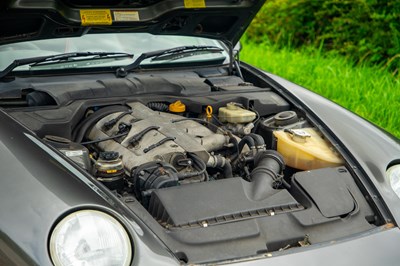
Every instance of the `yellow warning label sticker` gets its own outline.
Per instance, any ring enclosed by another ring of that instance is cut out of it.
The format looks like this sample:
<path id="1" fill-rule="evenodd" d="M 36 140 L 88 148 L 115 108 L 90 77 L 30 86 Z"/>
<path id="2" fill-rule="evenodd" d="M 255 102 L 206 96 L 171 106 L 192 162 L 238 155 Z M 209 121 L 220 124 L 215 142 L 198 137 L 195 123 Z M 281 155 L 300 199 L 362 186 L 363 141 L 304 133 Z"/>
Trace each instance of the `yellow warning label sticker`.
<path id="1" fill-rule="evenodd" d="M 106 173 L 115 173 L 118 171 L 114 169 L 111 170 L 106 170 Z"/>
<path id="2" fill-rule="evenodd" d="M 84 26 L 105 25 L 111 25 L 112 23 L 112 18 L 110 10 L 106 9 L 93 9 L 89 10 L 80 10 L 81 24 Z"/>
<path id="3" fill-rule="evenodd" d="M 184 0 L 184 7 L 187 8 L 204 8 L 206 7 L 205 0 Z"/>
<path id="4" fill-rule="evenodd" d="M 114 17 L 114 21 L 123 22 L 123 21 L 128 22 L 137 21 L 141 20 L 139 18 L 139 12 L 137 11 L 114 11 L 113 13 Z"/>

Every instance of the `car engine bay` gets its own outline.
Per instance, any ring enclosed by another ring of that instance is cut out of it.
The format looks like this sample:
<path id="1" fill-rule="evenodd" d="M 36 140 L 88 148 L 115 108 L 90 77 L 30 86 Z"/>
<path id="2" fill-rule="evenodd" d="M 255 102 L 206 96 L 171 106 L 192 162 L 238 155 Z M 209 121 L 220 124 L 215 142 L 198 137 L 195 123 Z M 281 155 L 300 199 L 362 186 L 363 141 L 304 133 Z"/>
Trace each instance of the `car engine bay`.
<path id="1" fill-rule="evenodd" d="M 26 107 L 8 100 L 6 111 L 13 117 L 32 131 L 47 144 L 56 149 L 69 160 L 111 191 L 139 217 L 144 220 L 149 227 L 183 263 L 203 263 L 252 256 L 330 241 L 371 229 L 382 223 L 360 188 L 342 156 L 329 139 L 313 122 L 305 111 L 295 106 L 267 84 L 246 82 L 239 78 L 218 73 L 198 73 L 190 71 L 172 75 L 157 73 L 141 73 L 132 78 L 117 79 L 113 78 L 76 82 L 68 79 L 51 83 L 38 83 L 25 92 Z"/>

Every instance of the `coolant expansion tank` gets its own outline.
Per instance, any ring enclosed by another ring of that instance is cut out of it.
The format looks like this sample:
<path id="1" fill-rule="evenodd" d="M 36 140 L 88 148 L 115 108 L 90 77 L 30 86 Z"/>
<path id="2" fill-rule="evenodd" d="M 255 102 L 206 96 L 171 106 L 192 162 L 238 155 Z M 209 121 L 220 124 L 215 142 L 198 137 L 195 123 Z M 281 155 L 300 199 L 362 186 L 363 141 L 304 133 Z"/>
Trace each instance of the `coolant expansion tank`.
<path id="1" fill-rule="evenodd" d="M 288 166 L 298 169 L 304 170 L 308 170 L 329 167 L 335 167 L 343 164 L 343 159 L 326 140 L 322 138 L 318 131 L 313 128 L 304 128 L 300 129 L 295 129 L 287 131 L 274 131 L 273 133 L 277 140 L 277 151 L 282 154 Z"/>

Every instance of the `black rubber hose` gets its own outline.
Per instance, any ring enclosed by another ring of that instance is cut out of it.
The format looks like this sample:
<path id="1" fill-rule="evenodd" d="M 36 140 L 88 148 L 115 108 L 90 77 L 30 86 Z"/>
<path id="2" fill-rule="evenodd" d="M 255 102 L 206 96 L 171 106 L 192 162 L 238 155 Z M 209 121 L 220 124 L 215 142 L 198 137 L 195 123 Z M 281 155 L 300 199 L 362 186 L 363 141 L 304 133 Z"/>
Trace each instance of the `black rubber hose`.
<path id="1" fill-rule="evenodd" d="M 233 176 L 232 167 L 229 161 L 226 160 L 223 169 L 224 178 L 232 178 Z"/>
<path id="2" fill-rule="evenodd" d="M 230 159 L 233 163 L 239 156 L 239 148 L 237 139 L 231 134 L 229 134 L 230 137 L 229 142 L 233 144 L 234 148 L 234 155 L 233 153 Z"/>
<path id="3" fill-rule="evenodd" d="M 173 141 L 176 139 L 173 137 L 168 137 L 164 138 L 159 141 L 158 142 L 151 145 L 144 149 L 143 148 L 143 153 L 146 153 L 156 148 L 169 141 Z"/>
<path id="4" fill-rule="evenodd" d="M 204 171 L 202 175 L 203 175 L 203 177 L 202 181 L 209 181 L 209 179 L 208 172 L 206 171 Z"/>
<path id="5" fill-rule="evenodd" d="M 287 190 L 291 189 L 291 185 L 286 181 L 283 179 L 282 180 L 282 186 L 287 189 L 289 189 Z"/>
<path id="6" fill-rule="evenodd" d="M 247 135 L 246 136 L 242 138 L 238 145 L 238 148 L 239 154 L 241 153 L 245 144 L 247 144 L 251 150 L 254 146 L 255 148 L 255 142 L 253 138 Z"/>
<path id="7" fill-rule="evenodd" d="M 140 141 L 143 137 L 146 134 L 152 130 L 157 130 L 161 127 L 157 126 L 150 126 L 146 128 L 145 129 L 138 133 L 133 136 L 132 137 L 129 141 L 129 143 L 133 144 Z"/>
<path id="8" fill-rule="evenodd" d="M 254 127 L 251 131 L 252 132 L 257 132 L 258 127 L 260 122 L 260 118 L 261 118 L 258 112 L 258 111 L 253 108 L 248 108 L 252 111 L 256 113 L 256 119 L 253 121 Z"/>
<path id="9" fill-rule="evenodd" d="M 284 168 L 285 164 L 283 157 L 277 152 L 273 150 L 268 150 L 257 153 L 255 157 L 254 162 L 256 166 L 251 173 L 252 192 L 252 196 L 254 200 L 263 200 L 277 192 L 274 190 L 273 185 L 274 181 L 278 180 L 280 174 Z"/>
<path id="10" fill-rule="evenodd" d="M 259 135 L 254 133 L 251 133 L 247 135 L 251 137 L 254 139 L 256 145 L 259 146 L 265 145 L 265 142 L 262 136 Z"/>
<path id="11" fill-rule="evenodd" d="M 108 121 L 103 124 L 103 128 L 106 130 L 110 130 L 114 125 L 118 123 L 118 121 L 122 119 L 125 116 L 132 113 L 132 110 L 127 110 L 129 111 L 126 111 L 122 113 L 115 118 Z"/>
<path id="12" fill-rule="evenodd" d="M 89 129 L 102 118 L 110 114 L 118 112 L 127 112 L 130 110 L 127 106 L 115 105 L 113 106 L 108 106 L 100 109 L 84 119 L 76 126 L 73 132 L 72 137 L 73 141 L 78 143 L 82 142 L 82 141 L 86 134 Z"/>
<path id="13" fill-rule="evenodd" d="M 220 121 L 216 115 L 212 114 L 212 119 L 213 117 L 212 121 L 217 123 L 219 127 L 220 126 L 224 126 L 225 125 L 221 122 Z"/>
<path id="14" fill-rule="evenodd" d="M 197 171 L 194 172 L 180 173 L 178 175 L 179 180 L 182 180 L 191 177 L 197 176 L 204 175 L 204 181 L 208 181 L 208 175 L 206 172 L 206 165 L 198 156 L 194 154 L 190 154 L 189 156 L 193 159 L 194 166 L 196 166 L 198 167 Z"/>
<path id="15" fill-rule="evenodd" d="M 198 156 L 197 159 L 194 160 L 194 167 L 196 170 L 199 176 L 203 176 L 202 181 L 208 181 L 208 174 L 206 170 L 206 165 Z M 193 172 L 193 176 L 195 176 L 197 175 L 196 172 Z"/>
<path id="16" fill-rule="evenodd" d="M 79 143 L 82 145 L 85 145 L 97 143 L 109 140 L 118 138 L 128 135 L 129 132 L 123 132 L 125 133 L 118 134 L 114 136 L 106 137 L 101 139 L 93 140 Z"/>
<path id="17" fill-rule="evenodd" d="M 214 156 L 213 154 L 214 162 L 212 165 L 207 165 L 212 168 L 217 168 L 220 170 L 222 169 L 224 177 L 225 178 L 231 178 L 233 177 L 233 173 L 231 163 L 224 157 L 220 155 Z"/>

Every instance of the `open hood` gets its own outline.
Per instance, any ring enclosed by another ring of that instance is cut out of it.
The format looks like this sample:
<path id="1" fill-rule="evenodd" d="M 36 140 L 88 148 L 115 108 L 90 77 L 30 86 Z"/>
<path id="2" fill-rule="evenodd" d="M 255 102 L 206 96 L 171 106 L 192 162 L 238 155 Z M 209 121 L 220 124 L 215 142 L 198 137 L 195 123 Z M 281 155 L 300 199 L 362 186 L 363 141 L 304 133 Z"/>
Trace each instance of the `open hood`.
<path id="1" fill-rule="evenodd" d="M 101 1 L 89 0 L 6 0 L 0 4 L 0 44 L 4 44 L 22 41 L 54 38 L 79 36 L 85 34 L 116 32 L 146 32 L 157 35 L 173 35 L 205 37 L 224 41 L 232 44 L 236 44 L 253 18 L 265 2 L 264 0 L 131 0 L 105 0 Z"/>

